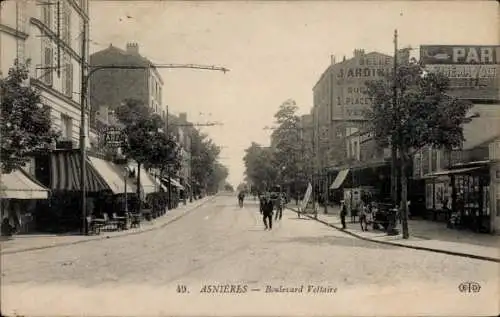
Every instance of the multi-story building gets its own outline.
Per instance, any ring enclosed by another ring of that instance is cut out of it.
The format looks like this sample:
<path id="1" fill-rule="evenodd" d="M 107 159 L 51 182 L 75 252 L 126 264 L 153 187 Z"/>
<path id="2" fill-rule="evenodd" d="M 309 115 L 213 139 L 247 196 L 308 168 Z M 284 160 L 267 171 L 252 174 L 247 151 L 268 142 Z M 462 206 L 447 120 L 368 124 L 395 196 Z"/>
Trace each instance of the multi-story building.
<path id="1" fill-rule="evenodd" d="M 347 156 L 346 148 L 343 146 L 346 136 L 357 131 L 364 126 L 365 120 L 363 112 L 371 103 L 370 98 L 365 95 L 365 81 L 380 79 L 393 69 L 393 57 L 376 52 L 366 53 L 361 49 L 356 49 L 352 59 L 345 59 L 337 64 L 332 56 L 331 64 L 323 73 L 313 89 L 314 103 L 312 111 L 316 135 L 318 140 L 317 145 L 318 164 L 322 168 L 333 166 L 343 162 Z"/>
<path id="2" fill-rule="evenodd" d="M 416 183 L 420 183 L 421 190 L 420 195 L 423 202 L 422 210 L 428 215 L 436 220 L 449 218 L 449 210 L 457 212 L 464 225 L 478 231 L 500 231 L 500 183 L 497 144 L 500 137 L 500 101 L 499 90 L 500 52 L 498 45 L 422 45 L 420 54 L 422 63 L 428 72 L 443 72 L 450 80 L 449 94 L 460 99 L 472 102 L 473 106 L 468 116 L 470 120 L 462 126 L 465 140 L 461 146 L 448 150 L 426 147 L 414 156 L 413 173 L 412 177 Z"/>
<path id="3" fill-rule="evenodd" d="M 81 63 L 87 60 L 87 56 L 82 56 L 82 50 L 86 45 L 83 35 L 84 31 L 88 34 L 88 0 L 49 0 L 41 1 L 17 0 L 2 2 L 0 17 L 0 70 L 4 76 L 13 65 L 16 58 L 21 63 L 29 61 L 30 71 L 30 84 L 41 92 L 43 102 L 51 108 L 51 118 L 55 128 L 61 131 L 63 140 L 73 142 L 72 147 L 79 147 L 80 113 L 80 92 L 83 67 Z"/>
<path id="4" fill-rule="evenodd" d="M 90 57 L 90 66 L 105 66 L 109 65 L 124 66 L 132 66 L 141 67 L 138 69 L 102 69 L 94 72 L 90 79 L 89 94 L 92 116 L 93 119 L 99 108 L 104 106 L 110 109 L 114 109 L 120 105 L 125 99 L 133 99 L 141 101 L 144 105 L 149 107 L 156 113 L 166 119 L 167 112 L 165 107 L 162 102 L 163 80 L 157 69 L 150 60 L 140 55 L 138 43 L 128 43 L 125 50 L 119 48 L 111 45 L 107 48 L 94 53 Z"/>

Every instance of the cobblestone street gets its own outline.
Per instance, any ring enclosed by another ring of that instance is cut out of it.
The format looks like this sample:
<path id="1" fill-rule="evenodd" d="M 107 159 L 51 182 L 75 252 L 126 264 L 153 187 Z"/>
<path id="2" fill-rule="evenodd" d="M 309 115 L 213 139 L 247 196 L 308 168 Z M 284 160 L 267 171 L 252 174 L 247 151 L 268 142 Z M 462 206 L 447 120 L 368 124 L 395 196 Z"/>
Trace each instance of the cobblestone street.
<path id="1" fill-rule="evenodd" d="M 248 201 L 242 209 L 238 208 L 236 197 L 219 196 L 165 227 L 139 234 L 21 253 L 2 255 L 2 314 L 11 316 L 14 312 L 25 315 L 51 315 L 58 314 L 111 315 L 194 314 L 232 315 L 237 314 L 353 314 L 358 315 L 389 314 L 404 311 L 410 314 L 459 314 L 496 313 L 498 309 L 499 264 L 435 253 L 381 245 L 357 239 L 312 220 L 300 219 L 291 211 L 285 211 L 281 222 L 276 223 L 272 231 L 264 231 L 256 201 Z M 244 294 L 208 294 L 199 292 L 207 284 L 241 284 L 248 291 Z M 305 287 L 303 294 L 265 294 L 266 285 L 274 287 Z M 463 294 L 458 291 L 458 285 L 466 280 L 481 283 L 481 292 L 474 294 Z M 328 294 L 307 294 L 308 284 L 337 290 Z M 188 293 L 178 294 L 179 286 L 185 285 Z"/>

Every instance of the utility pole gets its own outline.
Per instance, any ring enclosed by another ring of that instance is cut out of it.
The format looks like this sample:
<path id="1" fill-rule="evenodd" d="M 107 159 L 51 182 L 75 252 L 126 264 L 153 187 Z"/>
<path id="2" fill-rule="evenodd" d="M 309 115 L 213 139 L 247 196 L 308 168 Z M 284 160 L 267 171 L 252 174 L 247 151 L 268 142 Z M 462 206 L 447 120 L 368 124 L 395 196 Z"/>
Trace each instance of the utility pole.
<path id="1" fill-rule="evenodd" d="M 397 166 L 398 156 L 398 152 L 395 135 L 392 135 L 391 146 L 391 196 L 393 204 L 397 205 L 398 189 L 398 183 L 397 185 L 398 177 L 398 170 Z M 393 88 L 393 113 L 394 117 L 393 120 L 397 120 L 397 113 L 396 109 L 397 105 L 397 81 L 396 77 L 397 71 L 398 39 L 398 34 L 397 29 L 394 32 L 394 49 Z"/>
<path id="2" fill-rule="evenodd" d="M 82 37 L 81 44 L 81 81 L 80 104 L 81 109 L 80 112 L 80 150 L 81 154 L 80 171 L 80 181 L 82 217 L 82 234 L 86 235 L 88 231 L 86 197 L 86 188 L 85 184 L 86 174 L 86 137 L 85 128 L 86 102 L 86 93 L 88 81 L 86 79 L 86 63 L 87 33 L 86 35 L 88 23 L 84 18 L 83 23 Z"/>

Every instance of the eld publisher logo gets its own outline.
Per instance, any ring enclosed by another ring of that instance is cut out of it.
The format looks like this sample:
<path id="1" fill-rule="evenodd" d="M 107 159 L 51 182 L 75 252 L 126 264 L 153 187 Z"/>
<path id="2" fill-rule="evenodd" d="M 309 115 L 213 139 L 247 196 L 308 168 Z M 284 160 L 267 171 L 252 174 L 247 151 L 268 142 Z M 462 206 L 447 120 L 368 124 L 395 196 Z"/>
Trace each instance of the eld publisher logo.
<path id="1" fill-rule="evenodd" d="M 479 283 L 473 281 L 469 281 L 467 282 L 463 282 L 460 284 L 459 284 L 458 288 L 461 293 L 476 293 L 480 292 L 481 286 Z"/>

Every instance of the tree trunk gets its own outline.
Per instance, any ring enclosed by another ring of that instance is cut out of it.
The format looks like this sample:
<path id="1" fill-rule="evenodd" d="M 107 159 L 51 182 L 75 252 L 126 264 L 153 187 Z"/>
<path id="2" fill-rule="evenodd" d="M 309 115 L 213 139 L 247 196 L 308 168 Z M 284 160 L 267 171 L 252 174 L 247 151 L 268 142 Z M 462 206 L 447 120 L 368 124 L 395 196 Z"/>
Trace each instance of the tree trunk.
<path id="1" fill-rule="evenodd" d="M 403 239 L 409 239 L 408 216 L 408 206 L 407 202 L 408 198 L 408 183 L 407 168 L 409 159 L 408 158 L 408 153 L 402 151 L 401 156 L 401 204 L 400 206 L 402 222 L 402 229 Z"/>
<path id="2" fill-rule="evenodd" d="M 138 201 L 137 210 L 136 212 L 140 214 L 142 210 L 142 206 L 141 191 L 141 184 L 140 177 L 141 163 L 139 162 L 137 162 L 137 184 L 136 193 Z"/>

